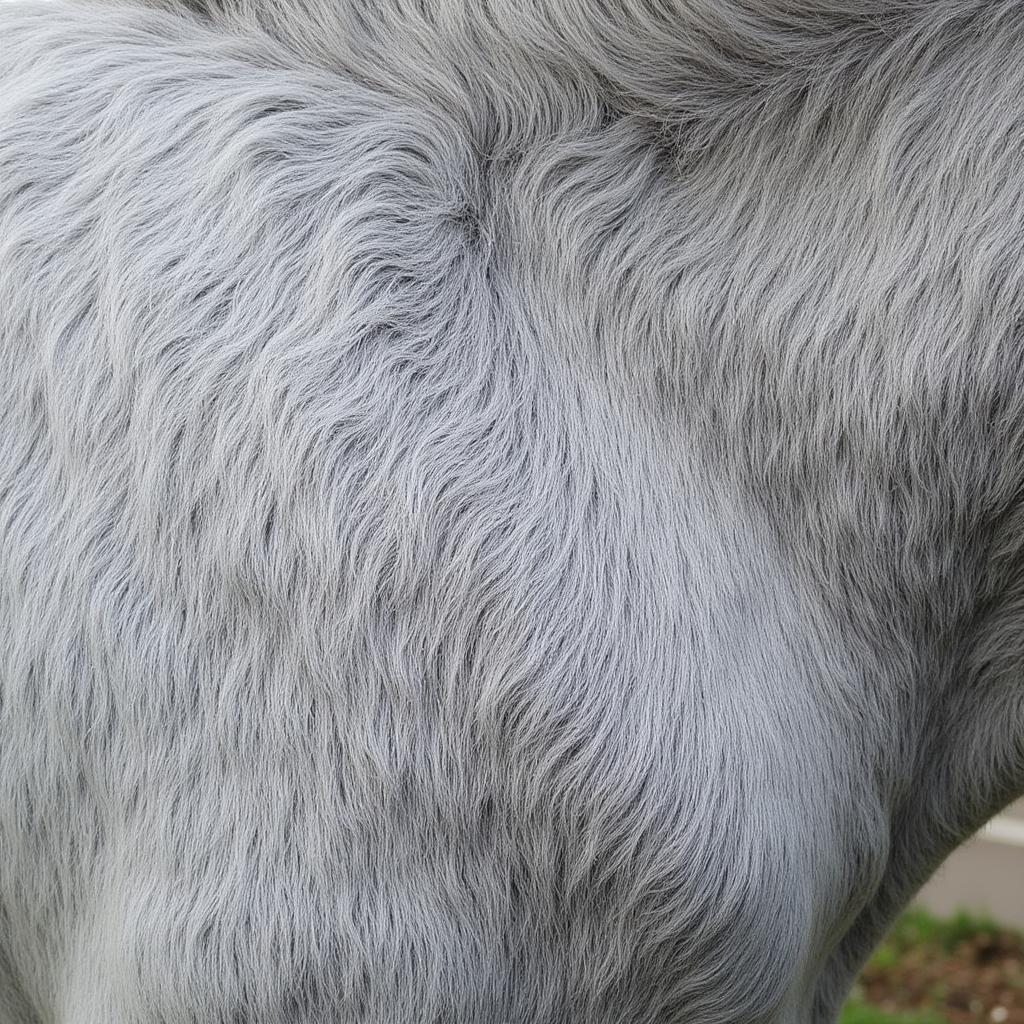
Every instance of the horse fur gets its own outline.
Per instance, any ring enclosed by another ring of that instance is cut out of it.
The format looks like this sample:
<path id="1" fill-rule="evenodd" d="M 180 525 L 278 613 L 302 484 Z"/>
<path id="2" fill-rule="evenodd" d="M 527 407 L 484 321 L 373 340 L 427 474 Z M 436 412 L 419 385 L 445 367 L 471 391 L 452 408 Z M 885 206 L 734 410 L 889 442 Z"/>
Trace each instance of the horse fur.
<path id="1" fill-rule="evenodd" d="M 30 1024 L 827 1024 L 880 932 L 948 852 L 1024 789 L 1024 350 L 1021 328 L 1024 222 L 1024 9 L 1010 0 L 229 0 L 154 4 L 33 0 L 0 7 L 0 1022 Z"/>

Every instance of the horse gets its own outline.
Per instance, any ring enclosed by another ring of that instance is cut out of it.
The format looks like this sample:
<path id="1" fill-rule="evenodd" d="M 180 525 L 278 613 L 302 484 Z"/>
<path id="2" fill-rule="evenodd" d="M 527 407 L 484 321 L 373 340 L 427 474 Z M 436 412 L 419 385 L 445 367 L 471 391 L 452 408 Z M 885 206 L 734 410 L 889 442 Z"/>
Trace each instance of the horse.
<path id="1" fill-rule="evenodd" d="M 0 1022 L 35 1024 L 827 1024 L 888 924 L 950 851 L 1024 790 L 1024 413 L 1022 319 L 1024 9 L 1009 0 L 18 0 L 0 9 Z"/>

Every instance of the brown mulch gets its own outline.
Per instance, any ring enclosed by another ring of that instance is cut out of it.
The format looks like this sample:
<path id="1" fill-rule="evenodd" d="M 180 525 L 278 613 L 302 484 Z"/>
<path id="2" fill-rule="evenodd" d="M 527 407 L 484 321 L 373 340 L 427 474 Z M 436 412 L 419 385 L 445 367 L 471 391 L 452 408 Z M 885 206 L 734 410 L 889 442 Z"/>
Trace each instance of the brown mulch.
<path id="1" fill-rule="evenodd" d="M 866 967 L 860 979 L 860 987 L 866 1000 L 888 1011 L 932 1010 L 953 1024 L 1024 1024 L 1024 940 L 1020 935 L 997 933 L 979 934 L 961 942 L 950 952 L 933 945 L 924 945 L 908 949 L 892 964 L 873 963 Z"/>

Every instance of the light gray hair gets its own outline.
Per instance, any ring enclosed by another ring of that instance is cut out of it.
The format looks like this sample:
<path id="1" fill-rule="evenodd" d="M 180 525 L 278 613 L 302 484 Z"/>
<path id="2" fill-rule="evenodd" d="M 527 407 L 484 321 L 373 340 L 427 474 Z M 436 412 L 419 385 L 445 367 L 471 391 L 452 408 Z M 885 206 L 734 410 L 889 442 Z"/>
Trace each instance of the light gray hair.
<path id="1" fill-rule="evenodd" d="M 40 1 L 0 6 L 0 1022 L 20 1024 L 825 1024 L 886 924 L 948 852 L 1024 788 L 1024 332 L 1024 10 L 1016 0 L 224 0 L 155 3 Z"/>

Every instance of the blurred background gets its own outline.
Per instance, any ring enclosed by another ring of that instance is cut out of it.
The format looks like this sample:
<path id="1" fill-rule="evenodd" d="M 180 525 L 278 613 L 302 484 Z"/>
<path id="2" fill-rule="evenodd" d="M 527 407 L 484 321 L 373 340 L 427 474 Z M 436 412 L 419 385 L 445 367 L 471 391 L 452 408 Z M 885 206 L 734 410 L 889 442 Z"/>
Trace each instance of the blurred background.
<path id="1" fill-rule="evenodd" d="M 915 905 L 899 920 L 866 967 L 840 1020 L 845 1024 L 1024 1024 L 1024 799 L 1010 807 L 949 858 L 918 896 Z"/>
<path id="2" fill-rule="evenodd" d="M 962 908 L 992 916 L 1004 923 L 1024 930 L 1024 799 L 1013 805 L 991 823 L 973 840 L 952 855 L 920 895 L 918 903 L 939 914 L 949 914 Z"/>

